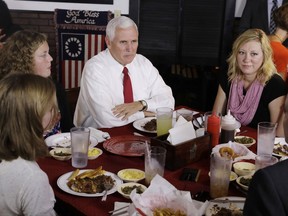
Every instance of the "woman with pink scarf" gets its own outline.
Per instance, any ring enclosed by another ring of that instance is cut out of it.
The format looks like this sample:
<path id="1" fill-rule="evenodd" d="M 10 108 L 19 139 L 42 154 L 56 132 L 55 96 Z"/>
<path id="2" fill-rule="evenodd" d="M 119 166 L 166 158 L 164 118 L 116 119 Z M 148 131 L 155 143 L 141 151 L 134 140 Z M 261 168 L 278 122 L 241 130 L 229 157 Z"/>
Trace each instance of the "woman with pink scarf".
<path id="1" fill-rule="evenodd" d="M 220 77 L 218 90 L 213 109 L 214 112 L 220 112 L 224 115 L 230 108 L 231 113 L 241 124 L 256 128 L 258 123 L 264 121 L 278 123 L 276 135 L 279 136 L 284 136 L 283 121 L 283 108 L 287 91 L 285 83 L 281 77 L 277 72 L 272 59 L 272 51 L 269 39 L 263 31 L 259 29 L 249 29 L 240 35 L 234 42 L 231 54 L 227 61 L 229 65 L 228 73 Z"/>

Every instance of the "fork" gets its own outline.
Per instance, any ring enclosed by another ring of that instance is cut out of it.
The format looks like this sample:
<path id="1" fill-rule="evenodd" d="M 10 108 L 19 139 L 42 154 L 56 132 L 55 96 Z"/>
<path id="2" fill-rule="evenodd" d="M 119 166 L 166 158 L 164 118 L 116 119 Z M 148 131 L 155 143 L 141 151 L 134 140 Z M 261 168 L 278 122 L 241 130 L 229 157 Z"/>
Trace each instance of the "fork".
<path id="1" fill-rule="evenodd" d="M 110 183 L 105 182 L 103 183 L 105 190 L 105 191 L 101 200 L 102 201 L 106 201 L 108 192 L 108 190 L 109 190 L 114 186 Z"/>

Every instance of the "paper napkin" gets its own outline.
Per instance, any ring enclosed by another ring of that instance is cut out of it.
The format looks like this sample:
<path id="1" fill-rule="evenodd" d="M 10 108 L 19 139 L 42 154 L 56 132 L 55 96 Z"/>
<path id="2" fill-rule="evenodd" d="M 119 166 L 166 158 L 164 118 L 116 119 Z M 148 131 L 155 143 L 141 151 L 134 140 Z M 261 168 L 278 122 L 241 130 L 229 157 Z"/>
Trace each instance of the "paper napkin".
<path id="1" fill-rule="evenodd" d="M 167 138 L 167 139 L 172 145 L 176 145 L 183 142 L 196 138 L 196 135 L 195 130 L 191 121 L 187 122 L 189 121 L 185 120 L 182 116 L 179 116 L 179 117 L 173 128 L 169 130 L 169 135 Z"/>
<path id="2" fill-rule="evenodd" d="M 157 174 L 152 180 L 150 186 L 141 194 L 137 194 L 135 189 L 131 192 L 130 197 L 135 207 L 148 216 L 153 216 L 153 209 L 158 208 L 169 208 L 182 211 L 186 213 L 186 215 L 193 216 L 199 216 L 204 215 L 209 202 L 207 201 L 203 203 L 192 199 L 189 191 L 178 191 L 175 187 L 162 177 Z"/>
<path id="3" fill-rule="evenodd" d="M 109 133 L 101 131 L 101 130 L 96 129 L 92 127 L 89 127 L 90 131 L 90 136 L 93 136 L 97 138 L 98 142 L 98 143 L 103 142 L 108 139 L 110 139 L 110 137 Z"/>

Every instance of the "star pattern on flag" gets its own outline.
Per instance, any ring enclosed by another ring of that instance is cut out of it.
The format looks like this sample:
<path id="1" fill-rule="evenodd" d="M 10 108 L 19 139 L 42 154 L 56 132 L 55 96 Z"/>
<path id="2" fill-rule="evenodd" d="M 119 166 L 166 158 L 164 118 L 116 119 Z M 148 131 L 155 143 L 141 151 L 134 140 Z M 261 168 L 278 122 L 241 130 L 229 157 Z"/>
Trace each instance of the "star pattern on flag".
<path id="1" fill-rule="evenodd" d="M 65 43 L 65 51 L 70 57 L 75 58 L 79 57 L 83 51 L 83 46 L 81 42 L 78 38 L 74 37 L 71 37 L 67 39 Z"/>

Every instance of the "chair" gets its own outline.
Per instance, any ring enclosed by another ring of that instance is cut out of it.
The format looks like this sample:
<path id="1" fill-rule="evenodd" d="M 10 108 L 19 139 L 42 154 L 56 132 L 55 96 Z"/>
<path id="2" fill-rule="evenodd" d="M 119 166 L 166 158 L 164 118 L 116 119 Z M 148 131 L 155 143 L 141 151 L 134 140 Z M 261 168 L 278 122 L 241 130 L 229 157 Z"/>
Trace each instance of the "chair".
<path id="1" fill-rule="evenodd" d="M 71 115 L 72 121 L 73 119 L 75 110 L 79 94 L 80 90 L 80 87 L 77 87 L 73 88 L 65 89 L 67 100 L 68 104 L 70 108 Z"/>

